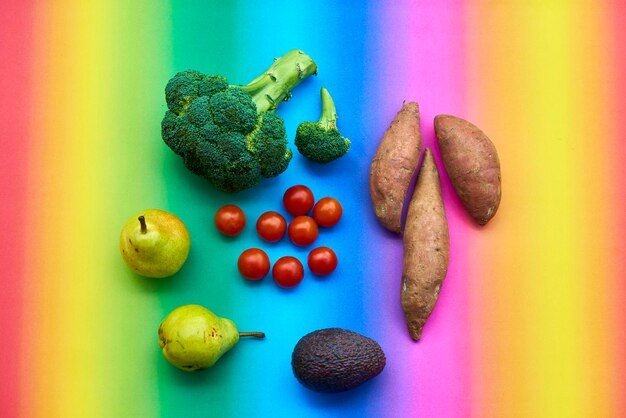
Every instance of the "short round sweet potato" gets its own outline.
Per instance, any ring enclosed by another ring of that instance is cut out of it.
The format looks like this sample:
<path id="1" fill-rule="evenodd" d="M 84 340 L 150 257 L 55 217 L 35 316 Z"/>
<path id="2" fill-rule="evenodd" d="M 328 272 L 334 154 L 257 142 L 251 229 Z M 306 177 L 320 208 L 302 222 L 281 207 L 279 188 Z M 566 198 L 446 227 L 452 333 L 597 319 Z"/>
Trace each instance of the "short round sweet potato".
<path id="1" fill-rule="evenodd" d="M 408 188 L 419 161 L 421 150 L 422 141 L 419 128 L 420 124 L 419 105 L 414 102 L 404 103 L 385 133 L 378 147 L 371 165 L 370 174 L 370 194 L 376 216 L 385 228 L 395 233 L 400 233 L 402 229 L 401 220 L 403 206 Z"/>
<path id="2" fill-rule="evenodd" d="M 479 128 L 467 121 L 458 117 L 447 115 L 437 115 L 434 121 L 435 131 L 442 158 L 450 179 L 465 208 L 478 224 L 485 225 L 495 214 L 499 206 L 501 198 L 501 174 L 499 158 L 494 144 Z"/>

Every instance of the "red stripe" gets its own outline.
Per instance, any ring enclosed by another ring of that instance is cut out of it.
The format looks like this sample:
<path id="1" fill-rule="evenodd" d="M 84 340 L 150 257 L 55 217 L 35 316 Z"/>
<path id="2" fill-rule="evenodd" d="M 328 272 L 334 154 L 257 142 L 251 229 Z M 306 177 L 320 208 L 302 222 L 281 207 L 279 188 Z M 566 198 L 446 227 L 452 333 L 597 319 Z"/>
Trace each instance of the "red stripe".
<path id="1" fill-rule="evenodd" d="M 31 81 L 30 76 L 30 62 L 32 51 L 33 27 L 33 5 L 26 1 L 0 2 L 0 232 L 0 332 L 3 340 L 0 346 L 0 410 L 3 417 L 18 417 L 21 400 L 20 387 L 20 358 L 23 292 L 22 287 L 26 279 L 24 274 L 25 252 L 26 243 L 25 212 L 28 196 L 26 195 L 27 175 L 26 171 L 28 154 Z"/>

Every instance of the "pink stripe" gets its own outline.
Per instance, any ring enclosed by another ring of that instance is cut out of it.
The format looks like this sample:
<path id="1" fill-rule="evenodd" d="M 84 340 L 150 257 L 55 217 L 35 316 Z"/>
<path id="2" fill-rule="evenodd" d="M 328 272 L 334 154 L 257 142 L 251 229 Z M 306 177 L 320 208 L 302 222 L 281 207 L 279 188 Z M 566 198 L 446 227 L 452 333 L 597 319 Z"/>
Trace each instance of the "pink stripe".
<path id="1" fill-rule="evenodd" d="M 28 197 L 26 193 L 29 124 L 30 72 L 32 21 L 32 5 L 28 2 L 0 2 L 0 91 L 4 97 L 0 100 L 0 230 L 0 263 L 2 267 L 0 293 L 0 327 L 3 342 L 0 346 L 0 409 L 2 417 L 15 417 L 19 415 L 20 405 L 20 374 L 22 309 L 24 274 L 25 250 L 27 236 L 24 215 Z"/>
<path id="2" fill-rule="evenodd" d="M 433 125 L 434 116 L 441 113 L 464 114 L 464 10 L 459 1 L 449 0 L 428 4 L 406 0 L 399 3 L 377 3 L 372 15 L 378 20 L 374 24 L 380 37 L 376 42 L 389 47 L 380 51 L 381 72 L 376 75 L 380 83 L 378 94 L 381 111 L 390 120 L 400 108 L 403 101 L 418 101 L 421 112 L 421 130 L 425 145 L 432 149 L 440 171 L 444 201 L 448 218 L 451 241 L 451 255 L 449 269 L 438 303 L 425 328 L 420 342 L 413 342 L 408 335 L 399 301 L 402 254 L 402 238 L 388 237 L 372 239 L 385 253 L 386 260 L 376 267 L 388 290 L 385 294 L 376 296 L 380 308 L 379 317 L 368 321 L 385 321 L 384 341 L 388 362 L 385 372 L 380 378 L 387 380 L 378 387 L 384 388 L 384 393 L 377 393 L 378 398 L 385 400 L 371 416 L 400 416 L 453 417 L 468 416 L 470 412 L 470 346 L 468 294 L 469 288 L 468 261 L 465 250 L 471 243 L 467 240 L 474 226 L 463 210 L 444 170 L 436 144 Z M 396 28 L 408 28 L 402 33 Z"/>

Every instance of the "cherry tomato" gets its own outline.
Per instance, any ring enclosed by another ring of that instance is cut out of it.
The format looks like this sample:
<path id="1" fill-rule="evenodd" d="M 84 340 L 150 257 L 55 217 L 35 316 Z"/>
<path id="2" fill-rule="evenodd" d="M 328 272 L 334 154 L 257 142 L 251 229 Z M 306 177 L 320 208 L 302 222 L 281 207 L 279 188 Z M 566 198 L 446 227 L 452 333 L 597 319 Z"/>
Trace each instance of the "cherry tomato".
<path id="1" fill-rule="evenodd" d="M 266 276 L 270 269 L 270 261 L 267 255 L 263 250 L 256 248 L 250 248 L 241 253 L 238 260 L 238 269 L 241 275 L 247 279 L 252 280 L 259 280 Z"/>
<path id="2" fill-rule="evenodd" d="M 283 203 L 287 212 L 294 216 L 306 215 L 313 207 L 314 203 L 314 196 L 312 192 L 308 187 L 301 185 L 297 185 L 289 188 L 285 193 L 283 197 Z"/>
<path id="3" fill-rule="evenodd" d="M 331 227 L 338 223 L 342 215 L 342 206 L 337 199 L 330 197 L 324 197 L 316 203 L 313 209 L 313 218 L 321 227 Z"/>
<path id="4" fill-rule="evenodd" d="M 246 223 L 246 218 L 244 212 L 238 207 L 234 205 L 225 205 L 216 212 L 214 219 L 215 224 L 218 230 L 223 234 L 229 236 L 236 236 L 242 231 Z"/>
<path id="5" fill-rule="evenodd" d="M 290 256 L 284 256 L 277 260 L 274 265 L 272 271 L 273 278 L 278 285 L 284 288 L 289 288 L 297 286 L 302 280 L 304 276 L 304 268 L 301 262 L 297 258 Z"/>
<path id="6" fill-rule="evenodd" d="M 333 272 L 337 266 L 338 262 L 337 257 L 333 250 L 327 247 L 318 247 L 311 251 L 308 256 L 308 266 L 311 271 L 312 272 L 317 275 L 324 276 Z"/>
<path id="7" fill-rule="evenodd" d="M 258 219 L 256 225 L 256 229 L 260 237 L 266 241 L 271 242 L 276 242 L 281 240 L 286 232 L 287 226 L 286 222 L 283 216 L 276 212 L 272 211 L 269 211 L 262 214 Z"/>
<path id="8" fill-rule="evenodd" d="M 288 228 L 288 235 L 293 243 L 299 246 L 306 246 L 312 244 L 317 239 L 319 232 L 318 227 L 314 219 L 308 216 L 298 216 L 291 221 Z"/>

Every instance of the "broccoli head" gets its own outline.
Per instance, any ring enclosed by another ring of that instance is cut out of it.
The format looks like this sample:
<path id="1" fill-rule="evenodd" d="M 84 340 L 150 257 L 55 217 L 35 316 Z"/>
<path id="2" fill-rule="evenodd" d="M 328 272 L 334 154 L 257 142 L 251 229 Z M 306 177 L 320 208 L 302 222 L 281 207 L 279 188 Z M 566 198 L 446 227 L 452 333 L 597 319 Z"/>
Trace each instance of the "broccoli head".
<path id="1" fill-rule="evenodd" d="M 182 158 L 185 166 L 192 172 L 205 178 L 220 190 L 227 192 L 237 192 L 258 184 L 262 179 L 277 176 L 286 170 L 292 157 L 292 152 L 288 147 L 283 119 L 274 113 L 279 103 L 290 98 L 292 89 L 307 77 L 317 73 L 317 67 L 314 61 L 302 51 L 293 50 L 278 59 L 258 77 L 245 86 L 230 85 L 225 77 L 218 75 L 207 75 L 194 70 L 180 72 L 170 79 L 165 89 L 166 101 L 168 108 L 162 121 L 162 137 L 167 146 Z"/>
<path id="2" fill-rule="evenodd" d="M 347 153 L 349 150 L 351 143 L 347 138 L 342 137 L 336 125 L 337 117 L 336 109 L 332 98 L 326 89 L 322 87 L 321 91 L 322 107 L 322 113 L 318 122 L 304 122 L 299 125 L 296 132 L 295 143 L 300 153 L 308 159 L 320 163 L 327 163 L 337 159 Z"/>

